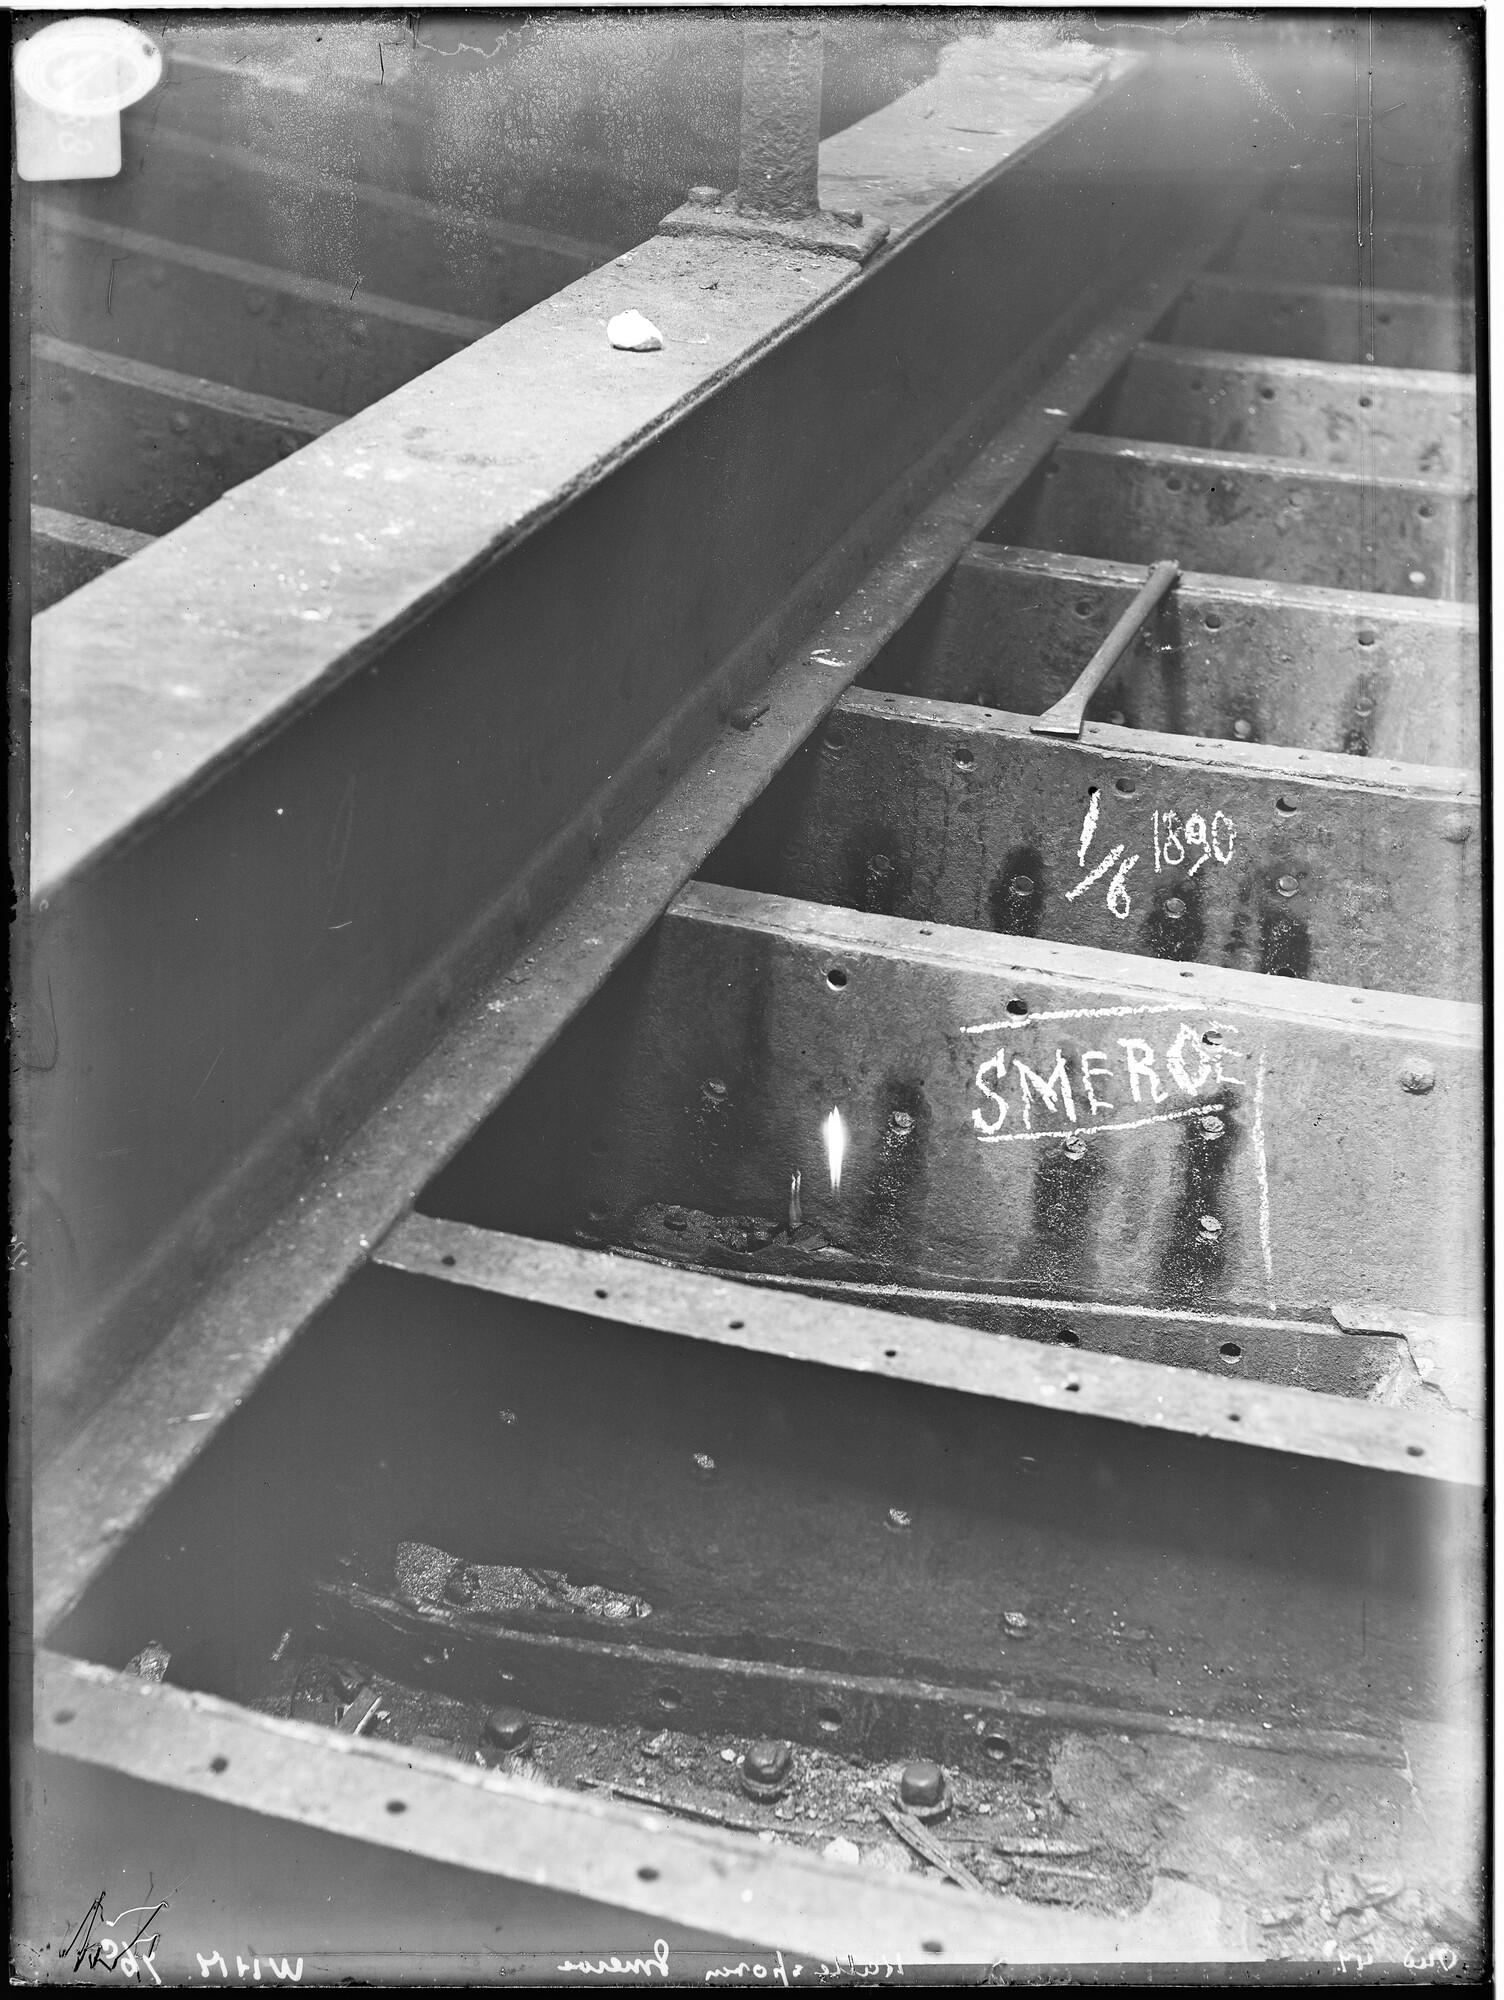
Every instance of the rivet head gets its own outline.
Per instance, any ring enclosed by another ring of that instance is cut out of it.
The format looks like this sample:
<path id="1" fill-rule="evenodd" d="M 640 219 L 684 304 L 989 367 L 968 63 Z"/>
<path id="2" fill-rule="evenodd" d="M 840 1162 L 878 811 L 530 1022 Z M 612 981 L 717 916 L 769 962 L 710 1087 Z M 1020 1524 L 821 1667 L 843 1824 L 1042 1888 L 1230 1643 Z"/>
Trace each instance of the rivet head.
<path id="1" fill-rule="evenodd" d="M 900 1782 L 900 1798 L 905 1806 L 930 1809 L 940 1805 L 944 1799 L 946 1787 L 945 1775 L 939 1765 L 922 1761 L 910 1764 L 903 1771 Z"/>
<path id="2" fill-rule="evenodd" d="M 1452 845 L 1464 845 L 1471 838 L 1473 829 L 1471 820 L 1463 814 L 1450 814 L 1443 820 L 1441 828 L 1442 838 Z"/>
<path id="3" fill-rule="evenodd" d="M 1184 918 L 1186 911 L 1186 905 L 1182 898 L 1176 897 L 1171 897 L 1165 900 L 1163 907 L 1165 916 L 1172 921 L 1178 921 Z"/>
<path id="4" fill-rule="evenodd" d="M 1225 1133 L 1225 1123 L 1217 1114 L 1206 1113 L 1198 1121 L 1201 1135 L 1210 1141 L 1222 1138 Z"/>
<path id="5" fill-rule="evenodd" d="M 1250 739 L 1253 734 L 1252 725 L 1244 718 L 1239 717 L 1234 721 L 1233 730 L 1234 736 L 1239 740 L 1245 741 Z"/>
<path id="6" fill-rule="evenodd" d="M 913 1114 L 900 1110 L 895 1110 L 890 1115 L 889 1123 L 892 1130 L 900 1136 L 905 1136 L 912 1131 L 914 1121 Z"/>
<path id="7" fill-rule="evenodd" d="M 1009 895 L 1016 900 L 1025 900 L 1033 894 L 1035 885 L 1033 879 L 1027 875 L 1021 874 L 1011 879 L 1009 886 Z"/>
<path id="8" fill-rule="evenodd" d="M 1213 1215 L 1203 1215 L 1198 1218 L 1198 1232 L 1203 1241 L 1213 1242 L 1220 1238 L 1223 1228 L 1221 1221 Z"/>
<path id="9" fill-rule="evenodd" d="M 482 1729 L 483 1742 L 494 1748 L 509 1751 L 520 1749 L 528 1743 L 532 1734 L 532 1721 L 523 1711 L 512 1707 L 501 1707 L 491 1711 L 486 1717 Z"/>
<path id="10" fill-rule="evenodd" d="M 172 430 L 179 435 L 186 434 L 190 428 L 190 419 L 186 413 L 180 411 L 174 413 L 170 420 Z"/>
<path id="11" fill-rule="evenodd" d="M 794 1764 L 793 1747 L 788 1741 L 760 1741 L 748 1747 L 741 1760 L 740 1775 L 743 1789 L 753 1798 L 766 1800 L 780 1796 L 787 1790 L 793 1775 Z"/>
<path id="12" fill-rule="evenodd" d="M 1066 1138 L 1063 1145 L 1063 1150 L 1067 1157 L 1075 1161 L 1083 1159 L 1086 1155 L 1087 1148 L 1085 1136 L 1079 1132 L 1071 1132 Z"/>
<path id="13" fill-rule="evenodd" d="M 1422 1059 L 1412 1059 L 1404 1065 L 1399 1073 L 1400 1088 L 1409 1094 L 1422 1095 L 1430 1093 L 1436 1084 L 1436 1071 L 1432 1064 Z"/>
<path id="14" fill-rule="evenodd" d="M 1294 875 L 1286 874 L 1279 877 L 1276 886 L 1279 894 L 1283 897 L 1289 898 L 1297 894 L 1300 886 L 1298 878 Z"/>
<path id="15" fill-rule="evenodd" d="M 688 1215 L 682 1208 L 672 1207 L 665 1211 L 662 1220 L 666 1228 L 677 1231 L 684 1231 L 688 1226 Z"/>

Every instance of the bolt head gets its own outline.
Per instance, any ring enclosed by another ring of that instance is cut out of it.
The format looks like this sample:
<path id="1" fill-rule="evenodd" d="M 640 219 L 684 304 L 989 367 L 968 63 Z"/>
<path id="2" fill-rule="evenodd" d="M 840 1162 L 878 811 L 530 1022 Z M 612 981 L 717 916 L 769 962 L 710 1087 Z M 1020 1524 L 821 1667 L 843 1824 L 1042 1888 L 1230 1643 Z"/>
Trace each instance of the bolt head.
<path id="1" fill-rule="evenodd" d="M 1233 728 L 1234 737 L 1245 742 L 1252 737 L 1253 733 L 1252 725 L 1244 718 L 1238 718 L 1234 721 Z"/>
<path id="2" fill-rule="evenodd" d="M 908 1765 L 903 1771 L 900 1783 L 900 1796 L 904 1805 L 924 1809 L 936 1807 L 942 1803 L 946 1788 L 945 1774 L 939 1766 L 929 1762 L 918 1762 Z"/>
<path id="3" fill-rule="evenodd" d="M 1198 1220 L 1198 1230 L 1203 1240 L 1210 1242 L 1219 1239 L 1223 1230 L 1223 1225 L 1217 1217 L 1210 1215 L 1202 1215 Z"/>
<path id="4" fill-rule="evenodd" d="M 1209 1140 L 1221 1139 L 1225 1133 L 1225 1122 L 1215 1114 L 1209 1113 L 1203 1115 L 1198 1122 L 1202 1136 Z"/>
<path id="5" fill-rule="evenodd" d="M 1412 1059 L 1403 1066 L 1399 1074 L 1400 1087 L 1408 1094 L 1419 1095 L 1429 1094 L 1433 1090 L 1436 1080 L 1436 1071 L 1431 1063 L 1422 1059 Z"/>
<path id="6" fill-rule="evenodd" d="M 1086 1157 L 1087 1147 L 1085 1136 L 1078 1132 L 1072 1132 L 1066 1138 L 1063 1145 L 1063 1152 L 1073 1160 L 1078 1161 Z"/>
<path id="7" fill-rule="evenodd" d="M 532 1721 L 524 1712 L 514 1707 L 504 1706 L 493 1710 L 487 1715 L 482 1727 L 482 1740 L 487 1746 L 509 1752 L 524 1747 L 532 1737 Z"/>
<path id="8" fill-rule="evenodd" d="M 1279 877 L 1276 885 L 1278 892 L 1282 897 L 1289 898 L 1297 894 L 1300 885 L 1297 876 L 1285 874 Z"/>
<path id="9" fill-rule="evenodd" d="M 1035 886 L 1033 879 L 1029 875 L 1020 874 L 1011 879 L 1009 886 L 1010 896 L 1017 900 L 1025 900 L 1033 894 Z"/>
<path id="10" fill-rule="evenodd" d="M 745 1752 L 742 1761 L 743 1776 L 759 1787 L 785 1786 L 791 1777 L 793 1769 L 793 1748 L 787 1740 L 769 1741 L 754 1743 Z"/>
<path id="11" fill-rule="evenodd" d="M 1163 906 L 1165 916 L 1172 921 L 1179 921 L 1184 918 L 1186 911 L 1186 905 L 1183 898 L 1173 896 L 1167 898 Z"/>

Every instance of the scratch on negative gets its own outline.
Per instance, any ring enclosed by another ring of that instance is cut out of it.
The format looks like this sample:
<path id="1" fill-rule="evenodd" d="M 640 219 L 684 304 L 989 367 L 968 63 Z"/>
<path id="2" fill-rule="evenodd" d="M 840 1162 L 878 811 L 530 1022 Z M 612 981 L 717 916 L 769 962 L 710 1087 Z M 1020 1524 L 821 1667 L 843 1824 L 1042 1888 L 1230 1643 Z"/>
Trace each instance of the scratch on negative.
<path id="1" fill-rule="evenodd" d="M 1261 1051 L 1255 1085 L 1253 1135 L 1259 1194 L 1259 1233 L 1270 1303 L 1273 1304 L 1272 1255 L 1270 1199 L 1263 1122 L 1263 1103 L 1266 1068 L 1266 1057 Z"/>
<path id="2" fill-rule="evenodd" d="M 195 1103 L 206 1086 L 224 1052 L 223 1044 L 210 1065 L 208 1070 L 194 1094 L 189 1104 Z"/>

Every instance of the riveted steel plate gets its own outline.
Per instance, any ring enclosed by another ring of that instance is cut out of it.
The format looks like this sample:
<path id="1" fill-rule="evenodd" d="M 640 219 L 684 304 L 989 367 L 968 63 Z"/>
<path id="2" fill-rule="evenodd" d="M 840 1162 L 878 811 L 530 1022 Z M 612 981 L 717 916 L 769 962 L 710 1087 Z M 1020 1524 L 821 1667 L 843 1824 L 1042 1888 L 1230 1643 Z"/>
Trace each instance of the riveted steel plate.
<path id="1" fill-rule="evenodd" d="M 1471 317 L 1459 303 L 1421 293 L 1368 290 L 1358 286 L 1319 286 L 1210 272 L 1193 282 L 1156 337 L 1176 344 L 1349 363 L 1369 362 L 1381 367 L 1470 372 L 1474 365 Z"/>
<path id="2" fill-rule="evenodd" d="M 1479 624 L 1477 607 L 1192 573 L 1185 575 L 1125 661 L 1090 701 L 1088 717 L 1146 729 L 1476 770 L 1479 754 Z M 1144 580 L 1144 567 L 1075 555 L 979 543 L 967 551 L 946 581 L 863 676 L 869 686 L 1038 715 L 1068 689 Z"/>
<path id="3" fill-rule="evenodd" d="M 1477 594 L 1474 507 L 1469 489 L 1458 482 L 1398 479 L 1345 468 L 1322 468 L 1249 454 L 1072 433 L 990 532 L 992 539 L 1142 564 L 1173 557 L 1183 568 L 1350 590 L 1451 599 L 1473 599 Z"/>
<path id="4" fill-rule="evenodd" d="M 1088 722 L 1079 742 L 1032 735 L 1026 718 L 858 689 L 843 700 L 821 734 L 748 814 L 706 872 L 716 881 L 877 913 L 1332 983 L 1476 1000 L 1482 997 L 1482 825 L 1479 786 L 1466 774 L 1158 735 Z"/>
<path id="5" fill-rule="evenodd" d="M 562 1120 L 590 1142 L 577 1211 L 599 1237 L 658 1248 L 664 1207 L 722 1215 L 773 1244 L 788 1230 L 791 1175 L 803 1177 L 796 1252 L 812 1276 L 1020 1290 L 1218 1310 L 1230 1303 L 1323 1310 L 1333 1296 L 1450 1313 L 1472 1310 L 1480 1296 L 1481 1014 L 1475 1007 L 1142 959 L 1037 939 L 983 935 L 696 884 L 672 906 L 604 1043 L 580 1045 L 556 1079 Z"/>
<path id="6" fill-rule="evenodd" d="M 1421 370 L 1379 370 L 1352 364 L 1320 363 L 1142 343 L 1115 384 L 1083 419 L 1082 429 L 1101 435 L 1166 442 L 1287 459 L 1387 476 L 1457 479 L 1471 485 L 1477 477 L 1476 390 L 1473 378 Z"/>

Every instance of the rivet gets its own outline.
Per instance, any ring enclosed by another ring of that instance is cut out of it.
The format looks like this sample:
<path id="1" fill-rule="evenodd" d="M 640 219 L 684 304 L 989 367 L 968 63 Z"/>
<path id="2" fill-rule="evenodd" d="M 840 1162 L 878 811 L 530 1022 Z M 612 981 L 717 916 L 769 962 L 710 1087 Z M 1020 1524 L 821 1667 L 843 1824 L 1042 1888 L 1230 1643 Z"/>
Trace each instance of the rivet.
<path id="1" fill-rule="evenodd" d="M 1276 885 L 1279 894 L 1285 898 L 1293 897 L 1299 890 L 1299 879 L 1292 875 L 1287 874 L 1279 877 Z"/>
<path id="2" fill-rule="evenodd" d="M 1235 719 L 1233 726 L 1234 736 L 1239 740 L 1248 741 L 1253 735 L 1252 725 L 1244 718 Z"/>
<path id="3" fill-rule="evenodd" d="M 1400 1087 L 1409 1094 L 1422 1095 L 1430 1093 L 1435 1086 L 1436 1072 L 1432 1064 L 1422 1059 L 1412 1059 L 1403 1066 L 1399 1074 Z"/>
<path id="4" fill-rule="evenodd" d="M 1124 712 L 1120 710 L 1113 710 L 1108 718 L 1110 726 L 1121 727 L 1126 726 L 1126 717 Z"/>
<path id="5" fill-rule="evenodd" d="M 1222 1235 L 1223 1225 L 1219 1219 L 1211 1215 L 1202 1215 L 1198 1220 L 1198 1231 L 1202 1241 L 1215 1242 Z"/>
<path id="6" fill-rule="evenodd" d="M 172 430 L 179 435 L 186 434 L 190 428 L 190 419 L 186 413 L 180 411 L 173 414 L 170 420 Z"/>
<path id="7" fill-rule="evenodd" d="M 901 1110 L 896 1110 L 891 1113 L 889 1123 L 894 1132 L 900 1135 L 907 1135 L 913 1128 L 914 1120 L 913 1115 Z"/>
<path id="8" fill-rule="evenodd" d="M 1026 875 L 1020 874 L 1011 879 L 1009 886 L 1009 895 L 1016 900 L 1025 900 L 1033 894 L 1035 885 L 1033 879 Z"/>
<path id="9" fill-rule="evenodd" d="M 931 1820 L 944 1816 L 951 1804 L 945 1773 L 939 1766 L 927 1761 L 919 1761 L 906 1766 L 901 1775 L 899 1793 L 901 1803 L 918 1817 L 925 1820 Z"/>
<path id="10" fill-rule="evenodd" d="M 711 1079 L 706 1082 L 704 1089 L 709 1096 L 718 1099 L 724 1098 L 726 1094 L 726 1085 L 721 1079 Z"/>
<path id="11" fill-rule="evenodd" d="M 482 1741 L 490 1747 L 505 1751 L 513 1751 L 523 1748 L 532 1737 L 532 1721 L 523 1711 L 512 1707 L 501 1707 L 489 1712 L 482 1726 Z"/>
<path id="12" fill-rule="evenodd" d="M 793 1777 L 794 1761 L 792 1745 L 786 1741 L 762 1741 L 749 1746 L 742 1757 L 739 1773 L 742 1789 L 754 1800 L 769 1802 L 782 1796 L 788 1789 Z"/>
<path id="13" fill-rule="evenodd" d="M 677 1231 L 684 1231 L 688 1225 L 688 1216 L 682 1208 L 673 1207 L 665 1210 L 662 1220 L 665 1227 Z"/>
<path id="14" fill-rule="evenodd" d="M 1453 814 L 1447 816 L 1442 823 L 1441 830 L 1442 836 L 1448 843 L 1458 845 L 1466 844 L 1472 835 L 1472 823 L 1466 816 L 1461 814 Z"/>
<path id="15" fill-rule="evenodd" d="M 1221 1139 L 1225 1133 L 1225 1126 L 1223 1120 L 1215 1114 L 1207 1113 L 1202 1116 L 1198 1122 L 1201 1135 L 1209 1140 Z"/>
<path id="16" fill-rule="evenodd" d="M 1087 1147 L 1084 1135 L 1078 1131 L 1068 1134 L 1064 1142 L 1063 1151 L 1072 1160 L 1079 1161 L 1086 1156 Z"/>
<path id="17" fill-rule="evenodd" d="M 1171 897 L 1165 900 L 1163 907 L 1165 916 L 1173 921 L 1180 921 L 1186 914 L 1186 903 L 1180 897 Z"/>

